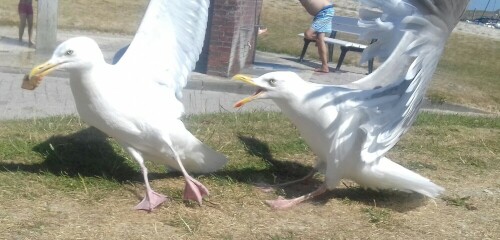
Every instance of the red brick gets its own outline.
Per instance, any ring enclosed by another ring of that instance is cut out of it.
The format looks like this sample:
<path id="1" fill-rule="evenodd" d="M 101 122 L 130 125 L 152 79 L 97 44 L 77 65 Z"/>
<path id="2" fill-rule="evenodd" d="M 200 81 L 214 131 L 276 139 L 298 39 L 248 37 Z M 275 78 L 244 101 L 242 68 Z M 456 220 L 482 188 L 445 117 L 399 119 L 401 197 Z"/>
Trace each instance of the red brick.
<path id="1" fill-rule="evenodd" d="M 208 51 L 207 73 L 215 75 L 224 76 L 233 75 L 239 71 L 240 64 L 244 65 L 252 62 L 256 44 L 255 39 L 255 24 L 260 21 L 254 17 L 259 17 L 262 6 L 262 0 L 212 0 L 213 12 L 212 20 L 210 28 L 210 37 Z M 244 63 L 240 62 L 240 56 L 246 56 Z M 247 42 L 250 42 L 251 47 L 248 47 Z M 257 14 L 255 11 L 257 6 Z M 228 66 L 232 66 L 230 70 Z M 234 57 L 231 59 L 231 54 Z M 233 44 L 236 46 L 234 49 Z"/>

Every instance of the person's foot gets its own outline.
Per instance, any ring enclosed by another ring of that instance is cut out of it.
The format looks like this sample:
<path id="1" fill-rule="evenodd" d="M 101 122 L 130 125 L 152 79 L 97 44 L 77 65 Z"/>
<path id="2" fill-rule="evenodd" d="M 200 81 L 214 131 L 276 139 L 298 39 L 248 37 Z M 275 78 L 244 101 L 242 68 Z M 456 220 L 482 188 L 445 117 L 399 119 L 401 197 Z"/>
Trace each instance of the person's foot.
<path id="1" fill-rule="evenodd" d="M 324 73 L 329 73 L 329 68 L 328 67 L 324 68 L 323 67 L 321 68 L 314 69 L 315 72 Z"/>
<path id="2" fill-rule="evenodd" d="M 258 30 L 258 35 L 262 34 L 266 32 L 267 32 L 267 28 L 261 29 L 260 27 Z"/>
<path id="3" fill-rule="evenodd" d="M 35 48 L 35 44 L 34 43 L 30 41 L 28 45 L 30 48 Z"/>

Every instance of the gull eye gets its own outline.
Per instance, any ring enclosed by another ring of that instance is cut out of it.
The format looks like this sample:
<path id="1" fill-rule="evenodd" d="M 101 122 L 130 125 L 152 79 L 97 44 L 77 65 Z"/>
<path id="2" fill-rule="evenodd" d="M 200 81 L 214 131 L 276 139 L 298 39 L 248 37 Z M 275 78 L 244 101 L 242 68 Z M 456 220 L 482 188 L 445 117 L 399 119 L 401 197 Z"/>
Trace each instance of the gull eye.
<path id="1" fill-rule="evenodd" d="M 271 86 L 275 86 L 276 84 L 276 80 L 274 79 L 269 79 L 268 82 Z"/>
<path id="2" fill-rule="evenodd" d="M 75 52 L 72 50 L 67 50 L 65 54 L 65 55 L 70 56 Z"/>

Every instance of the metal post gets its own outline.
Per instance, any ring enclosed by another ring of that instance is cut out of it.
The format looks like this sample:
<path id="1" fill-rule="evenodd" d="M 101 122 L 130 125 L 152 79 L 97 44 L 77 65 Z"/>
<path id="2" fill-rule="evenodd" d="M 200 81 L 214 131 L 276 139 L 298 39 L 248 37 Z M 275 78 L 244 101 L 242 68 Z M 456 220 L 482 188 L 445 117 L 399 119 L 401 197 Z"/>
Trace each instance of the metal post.
<path id="1" fill-rule="evenodd" d="M 56 46 L 57 36 L 57 26 L 58 4 L 58 0 L 38 0 L 37 28 L 36 31 L 36 50 L 42 52 L 49 52 L 53 51 Z"/>

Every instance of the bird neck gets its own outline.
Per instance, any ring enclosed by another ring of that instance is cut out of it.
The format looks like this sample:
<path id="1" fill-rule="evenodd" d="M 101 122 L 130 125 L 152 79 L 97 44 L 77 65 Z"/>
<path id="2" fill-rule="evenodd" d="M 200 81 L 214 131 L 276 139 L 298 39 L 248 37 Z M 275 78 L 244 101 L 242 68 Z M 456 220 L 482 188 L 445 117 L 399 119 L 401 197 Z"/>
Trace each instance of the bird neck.
<path id="1" fill-rule="evenodd" d="M 305 82 L 302 84 L 298 85 L 292 89 L 290 89 L 284 94 L 280 98 L 272 99 L 280 108 L 287 115 L 293 115 L 299 112 L 305 108 L 303 107 L 310 107 L 309 103 L 311 98 L 314 94 L 314 93 L 320 89 L 320 85 L 313 83 L 309 82 Z"/>
<path id="2" fill-rule="evenodd" d="M 106 63 L 103 58 L 101 59 L 99 58 L 98 60 L 94 60 L 93 62 L 85 64 L 84 65 L 77 68 L 67 70 L 69 71 L 71 80 L 72 79 L 82 79 L 90 76 L 106 68 L 106 67 L 110 65 Z"/>

